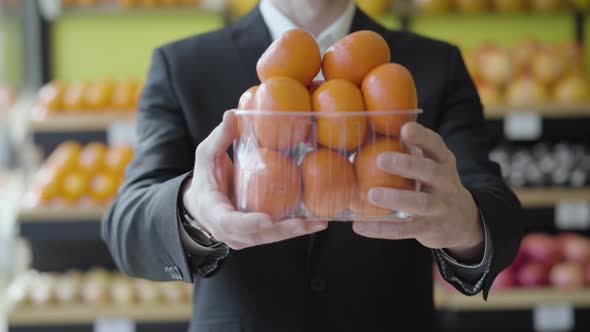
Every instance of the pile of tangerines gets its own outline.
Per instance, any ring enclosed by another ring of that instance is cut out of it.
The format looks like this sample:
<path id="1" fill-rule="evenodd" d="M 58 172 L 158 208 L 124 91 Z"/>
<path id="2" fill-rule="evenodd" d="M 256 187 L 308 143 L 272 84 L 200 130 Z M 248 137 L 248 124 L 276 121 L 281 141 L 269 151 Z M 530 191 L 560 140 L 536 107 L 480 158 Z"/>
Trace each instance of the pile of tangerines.
<path id="1" fill-rule="evenodd" d="M 34 203 L 39 206 L 49 205 L 66 206 L 74 206 L 86 203 L 90 205 L 103 205 L 107 203 L 115 196 L 119 186 L 123 180 L 125 168 L 133 156 L 133 150 L 131 146 L 125 145 L 108 146 L 99 142 L 88 143 L 85 147 L 74 141 L 68 141 L 59 145 L 50 155 L 35 177 L 33 183 L 33 193 L 35 197 Z"/>
<path id="2" fill-rule="evenodd" d="M 367 201 L 367 192 L 373 187 L 414 188 L 414 183 L 410 180 L 386 173 L 376 167 L 376 157 L 385 151 L 407 152 L 399 138 L 402 124 L 416 119 L 417 93 L 411 73 L 402 65 L 391 63 L 391 54 L 387 42 L 378 34 L 371 31 L 354 32 L 332 45 L 322 59 L 319 48 L 313 36 L 303 30 L 295 29 L 287 32 L 270 46 L 260 58 L 256 68 L 261 84 L 248 89 L 240 98 L 237 113 L 241 136 L 234 147 L 236 171 L 236 201 L 238 208 L 247 211 L 265 212 L 277 220 L 290 216 L 301 216 L 315 218 L 344 219 L 354 215 L 366 217 L 381 216 L 392 212 L 374 206 Z M 326 81 L 313 81 L 321 69 Z"/>

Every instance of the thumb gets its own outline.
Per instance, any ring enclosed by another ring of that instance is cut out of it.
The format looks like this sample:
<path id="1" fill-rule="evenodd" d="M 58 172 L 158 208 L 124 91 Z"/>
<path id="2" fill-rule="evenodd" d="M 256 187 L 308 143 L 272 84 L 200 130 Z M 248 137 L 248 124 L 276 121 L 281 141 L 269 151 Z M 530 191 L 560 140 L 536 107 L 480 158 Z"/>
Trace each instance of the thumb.
<path id="1" fill-rule="evenodd" d="M 233 111 L 226 111 L 223 116 L 223 120 L 222 121 L 200 145 L 203 153 L 203 157 L 208 158 L 214 158 L 226 153 L 227 149 L 231 146 L 234 140 L 239 136 L 239 132 L 237 122 L 237 117 Z"/>

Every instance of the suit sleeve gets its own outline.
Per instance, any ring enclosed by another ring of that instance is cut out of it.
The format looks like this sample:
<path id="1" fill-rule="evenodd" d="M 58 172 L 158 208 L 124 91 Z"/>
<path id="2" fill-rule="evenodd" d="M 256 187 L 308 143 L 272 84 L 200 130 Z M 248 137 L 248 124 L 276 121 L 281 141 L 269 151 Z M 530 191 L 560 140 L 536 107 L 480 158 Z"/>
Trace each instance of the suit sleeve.
<path id="1" fill-rule="evenodd" d="M 491 261 L 488 275 L 483 286 L 483 294 L 486 299 L 494 279 L 500 272 L 511 264 L 518 250 L 522 233 L 522 227 L 520 223 L 520 203 L 514 194 L 502 179 L 499 166 L 489 159 L 489 153 L 490 143 L 486 133 L 485 121 L 483 117 L 483 108 L 474 85 L 465 66 L 459 50 L 454 46 L 450 53 L 445 95 L 443 99 L 442 112 L 438 124 L 438 131 L 456 157 L 458 171 L 463 184 L 472 194 L 485 222 L 492 240 L 493 248 L 493 257 Z M 455 287 L 460 288 L 457 283 L 451 282 Z"/>
<path id="2" fill-rule="evenodd" d="M 117 197 L 104 218 L 102 225 L 102 235 L 117 266 L 129 275 L 154 280 L 182 280 L 192 282 L 192 273 L 180 238 L 177 206 L 181 185 L 194 165 L 194 148 L 179 105 L 170 84 L 172 80 L 168 71 L 168 66 L 164 52 L 158 48 L 153 54 L 151 65 L 140 101 L 137 117 L 137 138 L 134 158 L 127 169 L 124 183 Z"/>

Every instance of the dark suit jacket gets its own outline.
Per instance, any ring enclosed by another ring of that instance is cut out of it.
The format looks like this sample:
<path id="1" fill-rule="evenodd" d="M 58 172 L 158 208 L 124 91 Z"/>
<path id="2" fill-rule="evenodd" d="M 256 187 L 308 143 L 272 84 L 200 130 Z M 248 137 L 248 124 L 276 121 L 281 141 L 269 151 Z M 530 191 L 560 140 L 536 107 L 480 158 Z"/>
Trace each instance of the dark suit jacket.
<path id="1" fill-rule="evenodd" d="M 155 50 L 138 113 L 138 142 L 134 159 L 127 171 L 125 184 L 103 223 L 103 235 L 118 266 L 132 276 L 157 280 L 183 279 L 189 283 L 195 279 L 194 314 L 190 331 L 406 331 L 431 331 L 434 323 L 431 251 L 412 240 L 397 241 L 369 239 L 355 235 L 349 223 L 335 223 L 318 235 L 312 250 L 308 252 L 308 237 L 233 252 L 216 276 L 204 279 L 193 276 L 179 236 L 177 210 L 180 184 L 193 167 L 195 148 L 221 120 L 224 111 L 235 107 L 242 92 L 259 82 L 255 69 L 257 60 L 271 42 L 270 34 L 257 8 L 235 24 L 220 30 L 171 43 Z M 513 260 L 519 244 L 520 229 L 517 217 L 519 202 L 502 180 L 498 166 L 488 160 L 488 146 L 480 101 L 457 48 L 404 31 L 387 31 L 357 9 L 352 26 L 353 31 L 367 29 L 380 33 L 391 47 L 392 61 L 405 65 L 414 76 L 423 113 L 419 118 L 420 123 L 437 131 L 456 155 L 462 181 L 474 196 L 493 238 L 494 252 L 490 272 L 483 290 L 486 295 L 495 276 Z"/>

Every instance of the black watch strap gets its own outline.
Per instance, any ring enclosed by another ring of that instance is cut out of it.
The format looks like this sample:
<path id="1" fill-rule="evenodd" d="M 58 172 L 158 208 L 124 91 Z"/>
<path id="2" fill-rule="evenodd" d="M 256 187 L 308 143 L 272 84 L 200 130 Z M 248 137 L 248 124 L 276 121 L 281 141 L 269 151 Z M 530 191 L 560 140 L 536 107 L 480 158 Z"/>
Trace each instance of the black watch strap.
<path id="1" fill-rule="evenodd" d="M 215 240 L 210 233 L 195 220 L 185 209 L 181 199 L 179 199 L 177 209 L 179 225 L 179 231 L 185 252 L 195 272 L 202 277 L 211 277 L 220 269 L 223 263 L 232 250 L 225 243 Z"/>
<path id="2" fill-rule="evenodd" d="M 195 272 L 202 277 L 211 277 L 221 268 L 224 262 L 230 254 L 231 250 L 225 243 L 218 241 L 210 245 L 204 245 L 196 241 L 204 235 L 202 235 L 195 237 L 189 234 L 185 225 L 181 222 L 179 231 L 184 248 L 189 261 Z"/>

